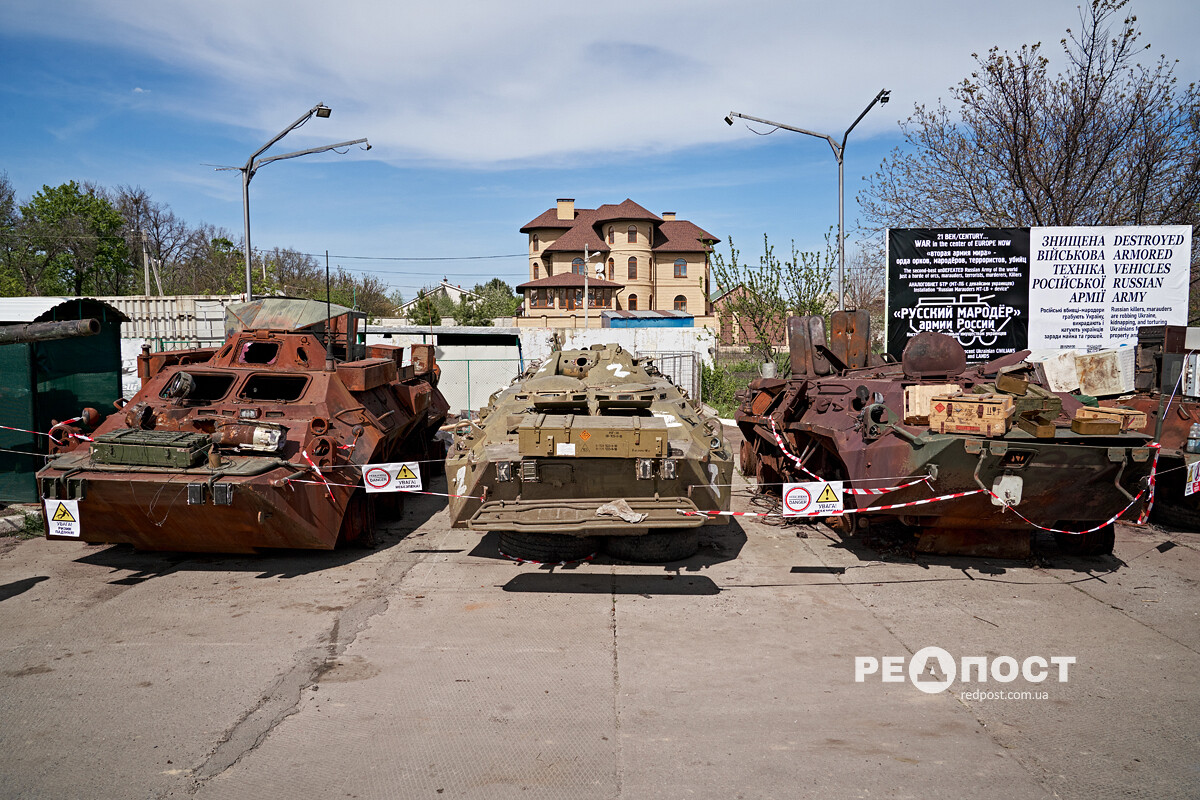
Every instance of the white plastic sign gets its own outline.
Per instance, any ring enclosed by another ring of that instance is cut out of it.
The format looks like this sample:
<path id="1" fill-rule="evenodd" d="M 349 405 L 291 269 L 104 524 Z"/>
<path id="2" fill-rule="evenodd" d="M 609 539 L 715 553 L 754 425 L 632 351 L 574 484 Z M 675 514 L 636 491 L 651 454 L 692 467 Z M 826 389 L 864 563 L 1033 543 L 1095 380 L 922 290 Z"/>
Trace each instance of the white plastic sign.
<path id="1" fill-rule="evenodd" d="M 837 516 L 842 514 L 844 509 L 843 500 L 842 481 L 826 482 L 786 483 L 783 488 L 783 517 Z"/>
<path id="2" fill-rule="evenodd" d="M 1184 494 L 1188 496 L 1200 492 L 1200 461 L 1193 461 L 1187 464 L 1186 473 L 1186 481 L 1184 489 Z"/>
<path id="3" fill-rule="evenodd" d="M 395 463 L 376 464 L 368 465 L 364 468 L 364 481 L 366 492 L 371 493 L 407 491 L 421 491 L 420 462 L 399 462 Z"/>
<path id="4" fill-rule="evenodd" d="M 80 538 L 80 516 L 78 506 L 78 500 L 64 500 L 44 499 L 45 514 L 48 521 L 49 535 L 76 538 Z"/>

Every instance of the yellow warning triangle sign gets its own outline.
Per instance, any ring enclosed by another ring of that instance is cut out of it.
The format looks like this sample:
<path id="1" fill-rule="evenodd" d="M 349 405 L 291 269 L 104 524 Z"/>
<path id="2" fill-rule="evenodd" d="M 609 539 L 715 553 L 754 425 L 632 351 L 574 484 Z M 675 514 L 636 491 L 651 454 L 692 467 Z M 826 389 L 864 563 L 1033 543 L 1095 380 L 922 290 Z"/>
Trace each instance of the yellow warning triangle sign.
<path id="1" fill-rule="evenodd" d="M 402 465 L 396 476 L 397 481 L 406 479 L 411 480 L 415 480 L 418 478 L 406 464 Z"/>
<path id="2" fill-rule="evenodd" d="M 75 522 L 76 520 L 67 509 L 64 504 L 60 502 L 52 517 L 52 521 L 59 522 Z"/>
<path id="3" fill-rule="evenodd" d="M 831 486 L 827 484 L 816 501 L 819 503 L 838 502 L 838 498 Z"/>

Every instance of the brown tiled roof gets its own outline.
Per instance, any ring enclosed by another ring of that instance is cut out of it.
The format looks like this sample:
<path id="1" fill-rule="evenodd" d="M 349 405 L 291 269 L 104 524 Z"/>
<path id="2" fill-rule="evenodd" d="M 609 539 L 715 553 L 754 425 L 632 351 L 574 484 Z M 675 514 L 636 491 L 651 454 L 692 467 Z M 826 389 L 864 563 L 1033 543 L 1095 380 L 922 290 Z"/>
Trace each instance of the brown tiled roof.
<path id="1" fill-rule="evenodd" d="M 596 210 L 590 209 L 579 209 L 575 225 L 564 233 L 553 243 L 544 249 L 549 252 L 582 252 L 586 244 L 590 252 L 608 252 L 609 248 L 604 239 L 603 235 L 596 230 Z"/>
<path id="2" fill-rule="evenodd" d="M 652 249 L 656 251 L 681 252 L 710 252 L 712 248 L 704 244 L 700 240 L 706 240 L 714 242 L 722 241 L 688 220 L 663 221 L 657 229 Z"/>
<path id="3" fill-rule="evenodd" d="M 625 220 L 645 220 L 661 222 L 661 218 L 628 198 L 618 205 L 606 204 L 596 209 L 596 221 Z"/>
<path id="4" fill-rule="evenodd" d="M 535 229 L 547 228 L 566 229 L 571 227 L 576 223 L 572 220 L 560 220 L 558 217 L 558 210 L 556 206 L 544 212 L 521 228 L 519 232 L 528 233 Z M 576 209 L 576 215 L 583 211 L 589 211 L 586 209 Z"/>
<path id="5" fill-rule="evenodd" d="M 516 290 L 544 288 L 582 288 L 584 284 L 584 276 L 577 273 L 572 272 L 559 275 L 554 275 L 517 285 Z M 590 277 L 588 281 L 589 288 L 624 288 L 625 284 Z"/>

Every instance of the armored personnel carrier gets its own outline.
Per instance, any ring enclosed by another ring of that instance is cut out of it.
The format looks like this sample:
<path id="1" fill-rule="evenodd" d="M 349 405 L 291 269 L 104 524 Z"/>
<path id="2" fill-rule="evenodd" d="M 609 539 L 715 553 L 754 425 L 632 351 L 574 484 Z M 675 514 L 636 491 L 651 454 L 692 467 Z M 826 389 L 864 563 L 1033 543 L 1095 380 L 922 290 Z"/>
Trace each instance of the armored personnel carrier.
<path id="1" fill-rule="evenodd" d="M 376 507 L 371 498 L 387 497 L 394 512 L 396 495 L 365 494 L 361 477 L 368 464 L 416 461 L 427 479 L 427 469 L 441 464 L 442 449 L 433 440 L 449 409 L 437 388 L 437 372 L 431 345 L 413 345 L 410 363 L 402 363 L 403 348 L 358 345 L 350 313 L 307 326 L 235 330 L 221 347 L 144 354 L 138 358 L 142 389 L 114 414 L 55 426 L 52 451 L 56 455 L 36 476 L 48 513 L 48 538 L 101 543 L 128 543 L 145 550 L 252 552 L 259 548 L 334 548 L 337 544 L 370 538 Z M 276 326 L 287 325 L 286 310 L 273 299 Z"/>
<path id="2" fill-rule="evenodd" d="M 1079 399 L 1041 388 L 1023 364 L 1026 351 L 968 367 L 962 346 L 950 336 L 924 331 L 911 339 L 900 363 L 883 363 L 868 356 L 869 320 L 865 312 L 837 312 L 832 316 L 833 338 L 827 345 L 822 317 L 796 317 L 789 320 L 791 375 L 788 379 L 758 379 L 750 385 L 735 416 L 745 440 L 741 454 L 742 472 L 756 477 L 761 492 L 779 494 L 785 484 L 821 479 L 847 481 L 861 493 L 844 497 L 851 528 L 883 515 L 918 529 L 918 552 L 1017 557 L 1030 553 L 1032 535 L 1038 528 L 1053 532 L 1062 549 L 1083 555 L 1112 552 L 1115 516 L 1135 519 L 1149 498 L 1148 487 L 1156 450 L 1149 436 L 1121 429 L 1119 421 L 1085 419 Z"/>
<path id="3" fill-rule="evenodd" d="M 612 556 L 637 561 L 677 560 L 696 552 L 699 525 L 723 523 L 721 517 L 696 513 L 729 510 L 733 456 L 717 419 L 702 414 L 700 406 L 650 364 L 616 345 L 597 345 L 587 350 L 556 351 L 545 363 L 532 365 L 507 388 L 492 396 L 477 421 L 466 421 L 457 429 L 446 462 L 452 525 L 479 531 L 500 531 L 500 551 L 515 558 L 542 561 L 574 560 L 605 547 Z"/>

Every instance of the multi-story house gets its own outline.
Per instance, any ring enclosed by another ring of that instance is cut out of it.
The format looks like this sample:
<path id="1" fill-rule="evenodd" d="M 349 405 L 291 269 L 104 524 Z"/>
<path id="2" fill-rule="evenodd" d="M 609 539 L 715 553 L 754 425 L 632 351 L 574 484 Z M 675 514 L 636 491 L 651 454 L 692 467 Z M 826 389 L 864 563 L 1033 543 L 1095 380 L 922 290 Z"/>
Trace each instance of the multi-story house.
<path id="1" fill-rule="evenodd" d="M 529 281 L 515 288 L 524 294 L 523 317 L 527 324 L 579 327 L 584 323 L 584 270 L 588 270 L 588 327 L 601 327 L 600 314 L 606 310 L 651 311 L 680 311 L 700 318 L 709 316 L 710 258 L 713 243 L 721 241 L 689 221 L 677 219 L 673 211 L 657 216 L 631 200 L 594 209 L 575 209 L 574 199 L 559 199 L 554 206 L 519 229 L 529 235 Z M 596 272 L 597 265 L 602 266 L 601 278 Z"/>

